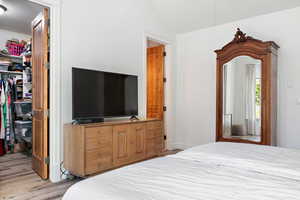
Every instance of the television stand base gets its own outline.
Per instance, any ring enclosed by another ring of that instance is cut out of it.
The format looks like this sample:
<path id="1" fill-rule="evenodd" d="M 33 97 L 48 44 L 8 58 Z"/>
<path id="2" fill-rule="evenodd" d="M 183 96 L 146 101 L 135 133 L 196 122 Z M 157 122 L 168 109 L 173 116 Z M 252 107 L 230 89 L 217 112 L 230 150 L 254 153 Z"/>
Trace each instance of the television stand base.
<path id="1" fill-rule="evenodd" d="M 130 120 L 132 121 L 137 120 L 137 121 L 140 120 L 137 116 L 131 116 Z"/>
<path id="2" fill-rule="evenodd" d="M 104 122 L 104 118 L 92 118 L 90 119 L 79 119 L 74 121 L 73 124 L 84 124 L 95 123 L 99 123 Z"/>

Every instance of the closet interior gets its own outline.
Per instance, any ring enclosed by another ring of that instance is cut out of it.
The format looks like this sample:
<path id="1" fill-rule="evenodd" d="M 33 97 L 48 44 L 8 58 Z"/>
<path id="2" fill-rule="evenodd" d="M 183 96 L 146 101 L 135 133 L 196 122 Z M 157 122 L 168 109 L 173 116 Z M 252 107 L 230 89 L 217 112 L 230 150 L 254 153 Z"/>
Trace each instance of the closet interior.
<path id="1" fill-rule="evenodd" d="M 6 41 L 5 48 L 0 50 L 0 156 L 2 155 L 19 152 L 23 152 L 30 156 L 32 152 L 32 82 L 31 47 L 31 39 L 27 40 L 11 39 Z"/>

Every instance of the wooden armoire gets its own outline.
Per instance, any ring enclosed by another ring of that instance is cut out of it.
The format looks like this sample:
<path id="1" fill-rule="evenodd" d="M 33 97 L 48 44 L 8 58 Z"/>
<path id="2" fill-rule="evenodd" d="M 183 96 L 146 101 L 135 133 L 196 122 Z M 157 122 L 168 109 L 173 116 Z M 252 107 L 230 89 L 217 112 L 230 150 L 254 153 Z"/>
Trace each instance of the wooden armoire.
<path id="1" fill-rule="evenodd" d="M 217 55 L 216 84 L 216 141 L 249 143 L 267 145 L 276 145 L 277 109 L 277 100 L 278 76 L 277 63 L 279 46 L 273 41 L 269 41 L 265 42 L 246 35 L 238 28 L 233 40 L 220 49 L 215 51 Z"/>

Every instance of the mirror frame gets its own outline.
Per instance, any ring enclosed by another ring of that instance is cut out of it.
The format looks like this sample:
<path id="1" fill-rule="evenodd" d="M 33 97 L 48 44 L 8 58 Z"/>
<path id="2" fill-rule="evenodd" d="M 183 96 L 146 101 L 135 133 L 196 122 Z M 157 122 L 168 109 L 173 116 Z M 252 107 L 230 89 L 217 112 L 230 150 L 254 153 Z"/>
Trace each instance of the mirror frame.
<path id="1" fill-rule="evenodd" d="M 271 145 L 271 132 L 269 129 L 271 121 L 270 119 L 271 103 L 271 94 L 270 90 L 272 70 L 271 65 L 272 64 L 271 53 L 275 52 L 272 50 L 276 50 L 280 47 L 276 43 L 272 41 L 264 42 L 260 40 L 255 39 L 249 36 L 244 33 L 238 28 L 238 29 L 233 40 L 221 49 L 214 52 L 217 54 L 216 85 L 216 141 L 233 142 L 250 143 L 254 144 Z M 223 135 L 223 65 L 230 61 L 239 56 L 247 56 L 251 57 L 255 59 L 261 60 L 261 82 L 262 86 L 261 91 L 261 142 L 252 141 L 238 138 L 224 138 Z"/>

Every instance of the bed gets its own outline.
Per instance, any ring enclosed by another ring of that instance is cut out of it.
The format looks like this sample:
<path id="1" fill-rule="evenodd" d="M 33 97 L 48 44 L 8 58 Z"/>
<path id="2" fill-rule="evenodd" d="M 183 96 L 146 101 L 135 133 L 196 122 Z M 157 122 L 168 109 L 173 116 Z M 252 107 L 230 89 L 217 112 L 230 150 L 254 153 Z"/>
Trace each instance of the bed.
<path id="1" fill-rule="evenodd" d="M 300 200 L 300 151 L 291 149 L 238 143 L 213 143 L 195 147 L 170 156 L 150 160 L 140 163 L 131 165 L 90 178 L 73 185 L 64 195 L 63 200 L 170 200 L 262 200 Z"/>

